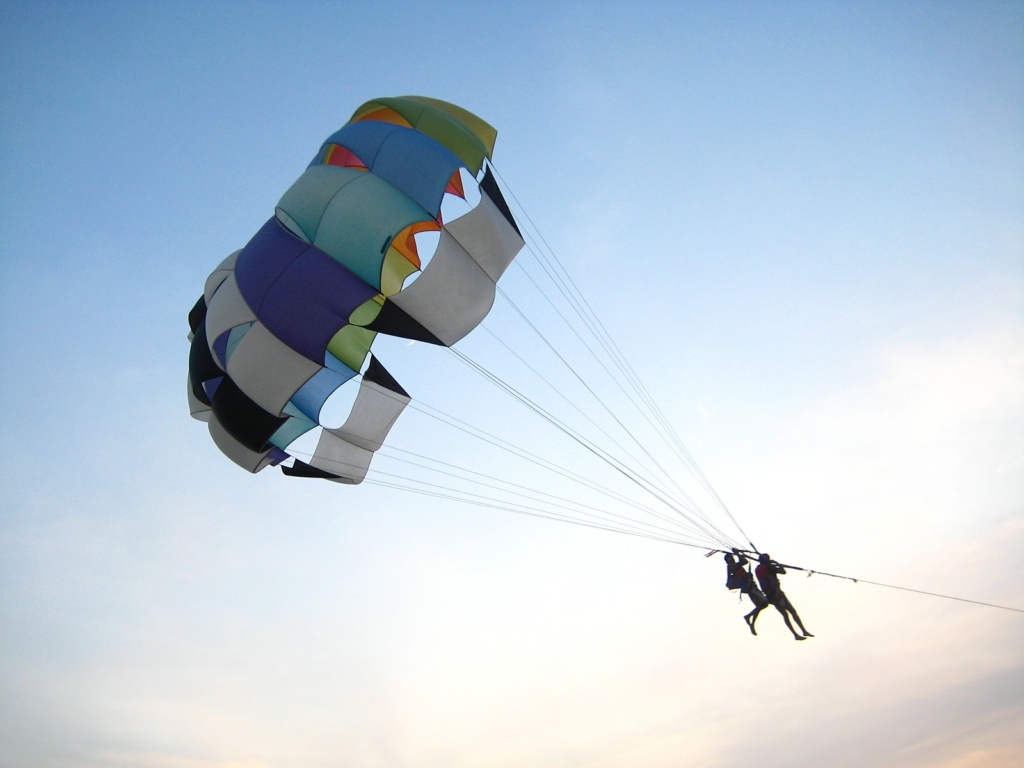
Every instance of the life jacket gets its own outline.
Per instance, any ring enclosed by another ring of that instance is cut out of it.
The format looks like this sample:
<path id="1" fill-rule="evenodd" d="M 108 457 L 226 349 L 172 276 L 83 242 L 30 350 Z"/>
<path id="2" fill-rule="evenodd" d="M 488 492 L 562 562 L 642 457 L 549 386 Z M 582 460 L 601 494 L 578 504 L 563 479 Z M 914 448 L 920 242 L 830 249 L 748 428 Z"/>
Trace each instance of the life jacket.
<path id="1" fill-rule="evenodd" d="M 728 565 L 728 572 L 726 585 L 727 589 L 732 590 L 743 589 L 748 582 L 749 576 L 744 567 L 738 564 L 734 563 Z"/>
<path id="2" fill-rule="evenodd" d="M 766 596 L 778 591 L 780 588 L 778 577 L 774 569 L 767 564 L 761 563 L 756 567 L 755 572 L 760 585 Z"/>

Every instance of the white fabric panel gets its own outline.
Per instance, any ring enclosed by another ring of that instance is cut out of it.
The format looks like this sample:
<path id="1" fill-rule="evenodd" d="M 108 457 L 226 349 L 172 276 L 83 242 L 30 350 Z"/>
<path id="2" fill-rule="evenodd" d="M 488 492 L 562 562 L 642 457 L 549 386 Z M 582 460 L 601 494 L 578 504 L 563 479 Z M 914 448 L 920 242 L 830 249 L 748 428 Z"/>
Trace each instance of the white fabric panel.
<path id="1" fill-rule="evenodd" d="M 389 299 L 438 338 L 444 344 L 450 346 L 465 336 L 486 317 L 494 301 L 495 283 L 458 242 L 444 228 L 434 255 L 422 273 L 411 285 Z"/>
<path id="2" fill-rule="evenodd" d="M 330 431 L 364 449 L 374 451 L 379 449 L 392 426 L 410 401 L 410 398 L 363 379 L 356 399 L 349 417 L 341 427 Z"/>
<path id="3" fill-rule="evenodd" d="M 208 305 L 208 309 L 205 321 L 206 326 L 207 340 L 215 360 L 218 360 L 213 350 L 213 344 L 221 334 L 239 325 L 255 321 L 256 317 L 245 301 L 240 292 L 232 270 L 214 294 Z"/>
<path id="4" fill-rule="evenodd" d="M 190 415 L 194 418 L 201 421 L 209 421 L 211 416 L 211 407 L 199 400 L 194 395 L 190 377 L 186 375 L 186 386 L 190 411 Z"/>
<path id="5" fill-rule="evenodd" d="M 483 193 L 479 204 L 467 214 L 452 221 L 444 227 L 460 244 L 483 269 L 494 282 L 498 280 L 524 245 L 524 241 L 489 197 Z"/>
<path id="6" fill-rule="evenodd" d="M 211 300 L 217 289 L 230 273 L 234 271 L 235 266 L 240 250 L 237 250 L 222 261 L 214 271 L 208 276 L 204 289 L 204 297 L 208 307 Z"/>
<path id="7" fill-rule="evenodd" d="M 265 410 L 278 416 L 297 390 L 322 367 L 296 352 L 275 336 L 258 320 L 244 336 L 230 356 L 227 367 L 227 373 L 239 388 L 252 400 Z"/>
<path id="8" fill-rule="evenodd" d="M 209 420 L 209 431 L 217 447 L 231 460 L 248 471 L 254 473 L 259 471 L 270 463 L 267 457 L 268 452 L 256 453 L 243 446 L 224 430 L 215 416 L 211 413 Z"/>
<path id="9" fill-rule="evenodd" d="M 325 429 L 322 432 L 313 456 L 308 462 L 311 466 L 342 477 L 337 482 L 352 484 L 360 484 L 365 477 L 373 455 L 371 451 L 357 446 Z"/>

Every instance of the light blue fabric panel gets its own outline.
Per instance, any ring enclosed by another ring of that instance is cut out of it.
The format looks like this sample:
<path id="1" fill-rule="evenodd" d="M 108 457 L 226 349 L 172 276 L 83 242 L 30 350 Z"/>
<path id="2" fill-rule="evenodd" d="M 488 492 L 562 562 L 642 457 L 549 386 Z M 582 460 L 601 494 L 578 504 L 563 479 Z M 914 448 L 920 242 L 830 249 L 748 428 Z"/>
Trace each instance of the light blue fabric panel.
<path id="1" fill-rule="evenodd" d="M 367 172 L 338 166 L 317 165 L 308 168 L 282 197 L 277 207 L 284 211 L 301 229 L 309 241 L 313 241 L 327 205 L 340 189 L 359 178 L 368 175 Z"/>
<path id="2" fill-rule="evenodd" d="M 352 369 L 329 351 L 325 352 L 325 359 L 324 363 L 325 367 L 329 369 L 345 375 L 349 375 L 352 373 Z"/>
<path id="3" fill-rule="evenodd" d="M 318 422 L 321 409 L 328 398 L 341 386 L 357 374 L 346 366 L 347 374 L 325 368 L 319 371 L 305 383 L 291 399 L 290 404 L 295 406 L 306 418 Z"/>
<path id="4" fill-rule="evenodd" d="M 283 450 L 296 439 L 317 425 L 313 422 L 305 418 L 292 417 L 279 427 L 271 437 L 269 442 L 275 446 Z"/>
<path id="5" fill-rule="evenodd" d="M 313 243 L 375 288 L 380 289 L 381 267 L 387 246 L 393 236 L 413 222 L 433 219 L 423 207 L 392 185 L 371 173 L 362 173 L 360 177 L 344 185 L 327 204 Z"/>
<path id="6" fill-rule="evenodd" d="M 224 361 L 226 365 L 240 342 L 252 327 L 254 323 L 247 323 L 235 327 L 229 332 L 225 351 L 225 356 Z"/>

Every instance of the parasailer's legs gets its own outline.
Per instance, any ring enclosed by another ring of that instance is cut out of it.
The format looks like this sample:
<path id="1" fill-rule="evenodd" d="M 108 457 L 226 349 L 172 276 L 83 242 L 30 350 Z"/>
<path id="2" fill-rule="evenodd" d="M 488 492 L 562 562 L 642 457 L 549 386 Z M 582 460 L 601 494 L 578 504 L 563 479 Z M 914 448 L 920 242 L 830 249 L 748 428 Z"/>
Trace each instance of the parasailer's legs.
<path id="1" fill-rule="evenodd" d="M 803 636 L 797 633 L 793 627 L 789 618 L 788 614 L 780 605 L 776 604 L 775 606 L 782 616 L 787 627 L 791 632 L 796 640 L 804 640 Z"/>
<path id="2" fill-rule="evenodd" d="M 797 613 L 788 599 L 780 589 L 772 603 L 781 614 L 787 627 L 791 632 L 796 640 L 801 641 L 809 637 L 814 637 L 804 627 Z M 804 635 L 799 635 L 793 627 L 789 617 L 791 613 Z"/>
<path id="3" fill-rule="evenodd" d="M 792 604 L 783 595 L 783 599 L 785 602 L 785 607 L 792 615 L 800 629 L 805 637 L 815 637 L 806 630 L 798 614 Z"/>
<path id="4" fill-rule="evenodd" d="M 756 620 L 761 611 L 768 606 L 768 602 L 765 596 L 756 586 L 751 584 L 746 591 L 747 596 L 755 606 L 753 610 L 744 616 L 744 619 L 748 625 L 752 634 L 756 636 L 757 634 L 755 627 Z"/>
<path id="5" fill-rule="evenodd" d="M 752 634 L 756 636 L 757 634 L 755 627 L 756 620 L 763 607 L 755 607 L 754 609 L 743 617 L 749 628 Z"/>

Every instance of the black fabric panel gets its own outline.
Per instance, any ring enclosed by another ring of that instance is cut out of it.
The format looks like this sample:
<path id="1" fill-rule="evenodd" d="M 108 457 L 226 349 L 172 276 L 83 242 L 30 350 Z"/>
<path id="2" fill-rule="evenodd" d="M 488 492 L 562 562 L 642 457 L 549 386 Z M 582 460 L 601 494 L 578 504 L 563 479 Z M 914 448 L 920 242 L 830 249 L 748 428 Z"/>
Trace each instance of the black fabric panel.
<path id="1" fill-rule="evenodd" d="M 511 212 L 509 207 L 500 190 L 489 166 L 485 170 L 485 175 L 480 185 L 481 188 L 498 208 L 511 225 L 522 238 L 522 234 Z"/>
<path id="2" fill-rule="evenodd" d="M 283 465 L 280 467 L 283 473 L 289 476 L 298 477 L 328 479 L 339 479 L 340 476 L 322 470 L 305 463 L 300 460 L 296 459 L 293 467 Z"/>
<path id="3" fill-rule="evenodd" d="M 228 376 L 224 375 L 213 396 L 211 405 L 213 412 L 224 429 L 242 445 L 255 452 L 262 452 L 268 449 L 268 440 L 273 434 L 287 419 L 268 413 L 246 396 Z"/>
<path id="4" fill-rule="evenodd" d="M 384 367 L 372 353 L 367 371 L 363 375 L 363 379 L 375 383 L 384 388 L 409 398 L 410 396 Z"/>
<path id="5" fill-rule="evenodd" d="M 202 323 L 195 329 L 189 356 L 189 379 L 194 395 L 202 403 L 210 406 L 210 401 L 205 392 L 202 385 L 205 381 L 224 375 L 224 373 L 217 364 L 208 346 L 205 328 L 205 323 Z"/>
<path id="6" fill-rule="evenodd" d="M 386 300 L 376 318 L 368 325 L 364 326 L 369 330 L 393 336 L 415 340 L 442 346 L 445 346 L 440 340 L 390 300 Z"/>
<path id="7" fill-rule="evenodd" d="M 207 308 L 205 297 L 201 295 L 188 315 L 188 320 L 191 332 L 195 333 L 197 328 L 205 319 Z"/>

